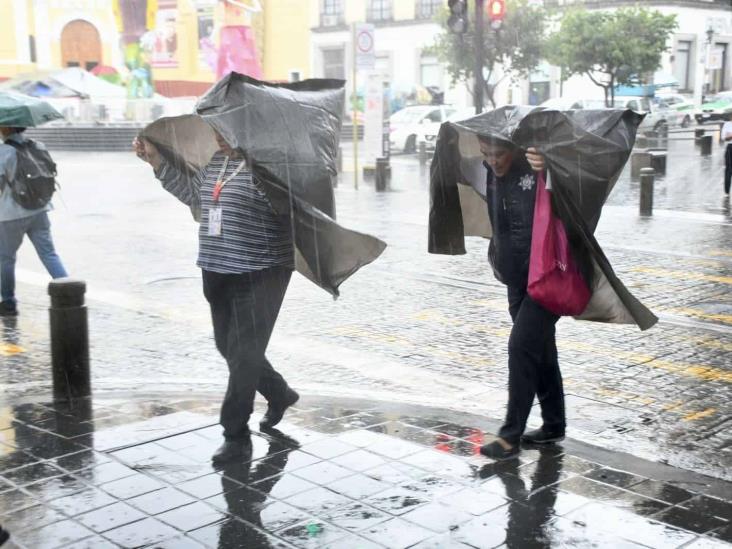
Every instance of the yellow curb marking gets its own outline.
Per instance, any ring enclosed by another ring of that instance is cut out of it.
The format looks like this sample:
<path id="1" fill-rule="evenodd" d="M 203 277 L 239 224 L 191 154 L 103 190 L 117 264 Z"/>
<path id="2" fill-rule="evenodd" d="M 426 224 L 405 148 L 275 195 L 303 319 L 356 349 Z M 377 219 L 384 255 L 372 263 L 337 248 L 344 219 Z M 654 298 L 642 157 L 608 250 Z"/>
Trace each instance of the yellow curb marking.
<path id="1" fill-rule="evenodd" d="M 724 250 L 713 250 L 709 252 L 709 255 L 715 256 L 719 256 L 732 257 L 732 251 Z"/>
<path id="2" fill-rule="evenodd" d="M 0 343 L 0 356 L 12 356 L 18 354 L 24 353 L 25 349 L 22 347 L 13 344 L 5 343 Z"/>

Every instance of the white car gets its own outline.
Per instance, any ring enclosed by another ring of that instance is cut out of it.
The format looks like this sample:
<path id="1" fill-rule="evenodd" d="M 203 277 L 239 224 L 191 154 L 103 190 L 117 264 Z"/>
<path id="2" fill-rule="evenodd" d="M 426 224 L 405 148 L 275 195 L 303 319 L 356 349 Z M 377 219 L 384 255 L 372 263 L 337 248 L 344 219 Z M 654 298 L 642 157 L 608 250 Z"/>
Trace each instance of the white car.
<path id="1" fill-rule="evenodd" d="M 423 140 L 425 143 L 427 151 L 434 151 L 436 146 L 436 141 L 439 130 L 442 123 L 430 123 L 423 131 Z M 476 116 L 474 107 L 465 107 L 457 110 L 450 114 L 445 121 L 452 122 L 457 122 L 471 118 Z"/>
<path id="2" fill-rule="evenodd" d="M 389 118 L 390 128 L 390 146 L 392 151 L 411 153 L 415 152 L 419 142 L 424 141 L 424 132 L 434 124 L 440 124 L 456 111 L 453 107 L 444 105 L 436 106 L 410 106 L 396 112 Z"/>
<path id="3" fill-rule="evenodd" d="M 694 114 L 696 107 L 692 100 L 682 94 L 674 93 L 662 93 L 658 92 L 653 100 L 663 101 L 671 109 L 684 113 L 680 126 L 686 128 L 694 121 Z"/>
<path id="4" fill-rule="evenodd" d="M 614 108 L 629 109 L 646 115 L 639 128 L 641 132 L 656 131 L 663 131 L 664 127 L 680 125 L 684 117 L 682 113 L 672 110 L 666 104 L 653 105 L 649 97 L 627 96 L 614 96 Z M 604 99 L 577 99 L 555 98 L 546 101 L 539 106 L 563 110 L 576 109 L 602 109 L 606 108 Z"/>

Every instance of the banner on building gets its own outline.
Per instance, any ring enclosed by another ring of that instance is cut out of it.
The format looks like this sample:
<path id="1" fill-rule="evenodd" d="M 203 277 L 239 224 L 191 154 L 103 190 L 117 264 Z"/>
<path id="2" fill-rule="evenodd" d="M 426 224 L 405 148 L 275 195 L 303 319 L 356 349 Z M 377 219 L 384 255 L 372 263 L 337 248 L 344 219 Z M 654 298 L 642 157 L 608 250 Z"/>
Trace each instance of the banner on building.
<path id="1" fill-rule="evenodd" d="M 150 52 L 150 61 L 152 67 L 168 68 L 174 68 L 178 66 L 177 52 L 177 25 L 178 15 L 177 0 L 159 0 L 159 8 L 156 14 L 154 30 L 145 38 L 150 41 L 146 45 Z"/>

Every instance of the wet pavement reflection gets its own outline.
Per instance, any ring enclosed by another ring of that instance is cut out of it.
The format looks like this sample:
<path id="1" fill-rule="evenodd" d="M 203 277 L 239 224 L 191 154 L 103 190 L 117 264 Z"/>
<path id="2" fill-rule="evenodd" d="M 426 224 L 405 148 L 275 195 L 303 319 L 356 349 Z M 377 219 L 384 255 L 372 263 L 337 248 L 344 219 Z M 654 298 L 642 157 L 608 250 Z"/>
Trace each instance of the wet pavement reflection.
<path id="1" fill-rule="evenodd" d="M 25 402 L 0 411 L 0 524 L 12 532 L 13 547 L 30 548 L 72 547 L 245 548 L 497 547 L 520 548 L 581 547 L 724 547 L 731 542 L 732 503 L 719 495 L 732 493 L 726 482 L 709 479 L 717 494 L 693 490 L 701 477 L 627 457 L 622 470 L 606 462 L 607 452 L 570 451 L 572 445 L 525 449 L 516 460 L 494 463 L 477 454 L 477 447 L 492 436 L 484 419 L 445 412 L 441 419 L 419 407 L 399 407 L 305 398 L 276 430 L 254 434 L 252 455 L 241 461 L 214 467 L 209 457 L 220 442 L 221 431 L 216 422 L 217 399 L 179 400 L 169 396 L 161 399 L 100 398 L 80 400 L 73 405 Z M 126 416 L 127 422 L 113 421 L 116 414 Z"/>

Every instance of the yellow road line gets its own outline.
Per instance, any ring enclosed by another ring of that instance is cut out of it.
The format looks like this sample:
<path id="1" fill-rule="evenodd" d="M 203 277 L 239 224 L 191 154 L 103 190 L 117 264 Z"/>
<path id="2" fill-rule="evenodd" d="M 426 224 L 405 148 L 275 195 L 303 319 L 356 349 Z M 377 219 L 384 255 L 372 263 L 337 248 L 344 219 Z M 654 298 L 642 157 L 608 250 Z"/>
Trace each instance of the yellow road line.
<path id="1" fill-rule="evenodd" d="M 712 415 L 716 412 L 716 408 L 708 408 L 704 410 L 697 412 L 693 412 L 686 415 L 682 418 L 686 421 L 693 421 L 705 418 Z"/>
<path id="2" fill-rule="evenodd" d="M 12 356 L 18 354 L 24 353 L 25 349 L 22 347 L 13 344 L 5 343 L 0 343 L 0 356 Z"/>
<path id="3" fill-rule="evenodd" d="M 726 276 L 711 275 L 684 271 L 680 271 L 649 267 L 635 267 L 630 271 L 653 275 L 661 277 L 672 278 L 684 280 L 695 280 L 721 283 L 726 284 L 732 284 L 732 277 Z"/>

